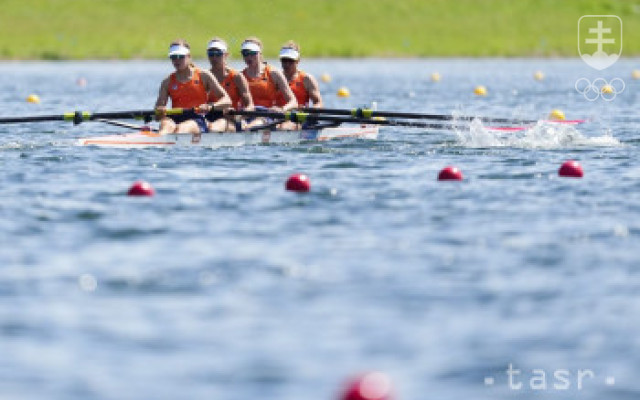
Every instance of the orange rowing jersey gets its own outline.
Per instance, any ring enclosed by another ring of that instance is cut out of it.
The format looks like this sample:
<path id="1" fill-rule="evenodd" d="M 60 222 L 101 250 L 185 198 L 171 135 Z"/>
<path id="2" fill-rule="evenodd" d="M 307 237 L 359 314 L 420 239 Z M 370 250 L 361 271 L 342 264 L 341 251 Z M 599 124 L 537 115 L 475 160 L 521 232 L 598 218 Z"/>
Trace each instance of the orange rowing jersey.
<path id="1" fill-rule="evenodd" d="M 182 83 L 178 81 L 174 73 L 170 74 L 168 92 L 172 102 L 172 108 L 192 108 L 207 103 L 207 93 L 198 68 L 194 68 L 191 79 L 187 82 Z"/>
<path id="2" fill-rule="evenodd" d="M 271 76 L 271 67 L 267 64 L 264 69 L 263 73 L 254 78 L 250 78 L 247 74 L 246 68 L 242 71 L 248 82 L 249 90 L 256 106 L 271 107 L 274 105 L 277 98 L 278 91 L 276 85 Z"/>
<path id="3" fill-rule="evenodd" d="M 227 70 L 228 73 L 224 80 L 220 83 L 230 98 L 231 100 L 231 104 L 234 109 L 238 109 L 242 106 L 241 102 L 240 95 L 235 79 L 238 73 L 236 70 L 229 68 Z M 219 96 L 218 98 L 213 91 L 210 92 L 208 100 L 213 103 L 219 100 Z"/>
<path id="4" fill-rule="evenodd" d="M 304 80 L 307 74 L 299 69 L 294 79 L 289 82 L 288 83 L 298 103 L 299 107 L 303 107 L 309 105 L 310 101 L 310 97 L 308 92 L 304 85 Z M 284 106 L 286 103 L 284 96 L 281 92 L 278 92 L 278 96 L 277 103 L 278 106 Z"/>

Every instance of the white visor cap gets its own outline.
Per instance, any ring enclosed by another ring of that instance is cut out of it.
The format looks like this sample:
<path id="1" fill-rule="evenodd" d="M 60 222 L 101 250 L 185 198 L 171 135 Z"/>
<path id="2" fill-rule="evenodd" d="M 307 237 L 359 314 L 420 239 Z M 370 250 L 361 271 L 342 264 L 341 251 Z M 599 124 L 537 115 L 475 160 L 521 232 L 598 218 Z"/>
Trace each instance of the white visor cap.
<path id="1" fill-rule="evenodd" d="M 260 47 L 257 43 L 249 41 L 246 41 L 242 43 L 241 50 L 247 50 L 252 51 L 261 52 L 261 48 Z"/>
<path id="2" fill-rule="evenodd" d="M 169 47 L 169 56 L 178 55 L 183 55 L 185 56 L 190 54 L 190 50 L 186 47 L 182 45 L 178 44 L 174 44 Z"/>
<path id="3" fill-rule="evenodd" d="M 300 55 L 298 51 L 292 48 L 284 47 L 280 49 L 279 58 L 282 59 L 284 58 L 287 59 L 299 60 Z"/>
<path id="4" fill-rule="evenodd" d="M 228 50 L 226 45 L 222 42 L 218 40 L 212 40 L 208 43 L 207 50 L 212 49 L 217 49 L 226 53 L 227 51 Z"/>

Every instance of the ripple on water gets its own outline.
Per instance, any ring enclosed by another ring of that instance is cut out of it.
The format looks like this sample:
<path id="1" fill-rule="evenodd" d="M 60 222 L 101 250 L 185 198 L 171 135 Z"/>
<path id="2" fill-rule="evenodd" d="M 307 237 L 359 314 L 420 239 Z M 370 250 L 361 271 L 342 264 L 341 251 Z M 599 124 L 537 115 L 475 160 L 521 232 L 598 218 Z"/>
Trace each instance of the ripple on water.
<path id="1" fill-rule="evenodd" d="M 381 110 L 529 118 L 548 114 L 551 104 L 562 104 L 567 116 L 593 119 L 577 126 L 561 126 L 541 121 L 527 130 L 498 133 L 475 121 L 461 131 L 381 127 L 379 139 L 210 149 L 189 148 L 130 150 L 74 147 L 73 138 L 119 132 L 117 128 L 88 123 L 75 127 L 56 122 L 0 126 L 1 187 L 0 234 L 0 397 L 25 399 L 172 398 L 307 398 L 314 389 L 318 398 L 332 398 L 343 378 L 363 369 L 383 369 L 392 375 L 403 398 L 465 398 L 507 400 L 515 395 L 505 385 L 509 362 L 525 370 L 578 367 L 617 377 L 614 388 L 599 381 L 575 395 L 586 400 L 637 398 L 640 386 L 632 375 L 640 309 L 637 244 L 640 233 L 640 166 L 636 134 L 637 104 L 624 96 L 608 105 L 586 103 L 572 86 L 583 67 L 580 60 L 303 60 L 305 70 L 315 74 L 331 72 L 336 81 L 320 86 L 328 107 L 349 108 L 377 101 Z M 142 93 L 156 93 L 158 83 L 172 67 L 166 62 L 102 62 L 0 63 L 1 106 L 19 113 L 38 113 L 14 101 L 30 84 L 45 88 L 51 101 L 40 106 L 44 114 L 85 105 L 89 110 L 139 109 Z M 285 192 L 284 183 L 292 172 L 306 172 L 313 184 L 307 194 Z M 557 177 L 558 166 L 568 158 L 578 159 L 586 172 L 583 180 Z M 140 178 L 156 187 L 156 196 L 142 199 L 126 197 L 127 187 Z M 461 182 L 437 182 L 437 173 L 446 165 L 460 166 L 466 179 Z M 638 60 L 620 60 L 610 71 L 624 77 Z M 468 89 L 482 82 L 493 94 L 478 100 Z M 353 94 L 348 100 L 335 98 L 335 86 L 348 84 Z M 439 85 L 430 84 L 424 71 L 447 71 Z M 540 83 L 530 78 L 533 63 L 550 78 Z M 82 91 L 68 91 L 80 75 L 90 82 Z M 558 392 L 523 393 L 523 397 L 554 397 Z M 488 375 L 497 378 L 493 389 L 482 384 Z M 414 97 L 396 96 L 411 90 Z"/>

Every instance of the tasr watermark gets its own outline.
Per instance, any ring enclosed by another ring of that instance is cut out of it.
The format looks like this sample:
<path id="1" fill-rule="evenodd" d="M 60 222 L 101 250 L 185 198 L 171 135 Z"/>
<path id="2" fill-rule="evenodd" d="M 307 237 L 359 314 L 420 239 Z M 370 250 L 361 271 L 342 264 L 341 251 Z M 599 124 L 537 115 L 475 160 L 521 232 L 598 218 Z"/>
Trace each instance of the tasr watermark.
<path id="1" fill-rule="evenodd" d="M 509 390 L 518 391 L 561 391 L 576 390 L 581 391 L 589 387 L 589 384 L 599 384 L 603 383 L 608 386 L 615 386 L 615 377 L 611 376 L 598 376 L 594 370 L 588 368 L 571 370 L 566 368 L 547 370 L 539 368 L 525 369 L 517 368 L 514 364 L 510 363 L 504 372 L 497 375 L 484 376 L 484 386 L 492 386 L 505 385 Z"/>

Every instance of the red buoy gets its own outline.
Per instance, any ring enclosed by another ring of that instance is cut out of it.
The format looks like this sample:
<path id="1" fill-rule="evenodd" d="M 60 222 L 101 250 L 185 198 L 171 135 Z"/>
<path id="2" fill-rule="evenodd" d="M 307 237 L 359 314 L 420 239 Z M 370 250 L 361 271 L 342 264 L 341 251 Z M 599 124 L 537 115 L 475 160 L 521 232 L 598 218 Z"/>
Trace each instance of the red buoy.
<path id="1" fill-rule="evenodd" d="M 567 177 L 582 178 L 584 174 L 581 165 L 577 161 L 571 160 L 566 160 L 561 166 L 558 171 L 558 175 L 562 177 Z"/>
<path id="2" fill-rule="evenodd" d="M 355 378 L 348 382 L 345 390 L 340 400 L 390 400 L 393 398 L 392 393 L 392 387 L 390 378 L 385 374 L 381 372 L 369 372 Z"/>
<path id="3" fill-rule="evenodd" d="M 441 170 L 438 176 L 438 180 L 455 180 L 459 181 L 463 179 L 462 171 L 458 168 L 453 166 L 447 166 Z"/>
<path id="4" fill-rule="evenodd" d="M 307 175 L 301 174 L 292 174 L 288 179 L 285 186 L 286 190 L 290 191 L 299 192 L 308 192 L 310 189 L 310 181 Z"/>
<path id="5" fill-rule="evenodd" d="M 144 181 L 136 181 L 129 189 L 127 193 L 130 196 L 152 196 L 155 194 L 155 190 L 153 188 L 148 182 Z"/>

